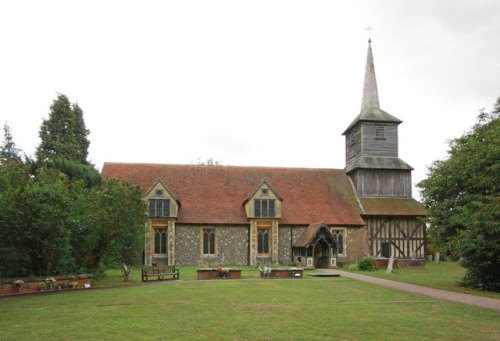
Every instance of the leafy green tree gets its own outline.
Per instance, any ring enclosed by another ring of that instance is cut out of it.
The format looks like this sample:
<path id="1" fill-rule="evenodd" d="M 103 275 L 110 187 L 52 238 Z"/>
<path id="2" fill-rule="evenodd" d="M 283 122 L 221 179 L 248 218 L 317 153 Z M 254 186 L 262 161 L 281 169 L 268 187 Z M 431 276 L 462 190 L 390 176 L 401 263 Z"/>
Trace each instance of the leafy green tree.
<path id="1" fill-rule="evenodd" d="M 431 233 L 440 249 L 445 252 L 453 252 L 461 257 L 463 266 L 468 270 L 462 282 L 464 285 L 482 289 L 500 291 L 500 116 L 500 96 L 492 113 L 483 112 L 479 115 L 477 124 L 469 132 L 450 142 L 449 157 L 442 161 L 435 161 L 429 169 L 428 178 L 419 183 L 425 206 L 429 208 L 432 226 Z"/>
<path id="2" fill-rule="evenodd" d="M 73 231 L 72 242 L 74 253 L 78 263 L 92 273 L 95 273 L 122 263 L 135 264 L 139 262 L 144 245 L 145 225 L 146 218 L 145 214 L 146 208 L 139 189 L 124 182 L 113 180 L 108 180 L 103 182 L 100 188 L 92 188 L 87 195 L 80 196 L 80 200 L 77 204 L 79 213 L 77 215 L 80 220 Z"/>
<path id="3" fill-rule="evenodd" d="M 83 112 L 77 104 L 71 104 L 68 98 L 64 95 L 60 94 L 54 101 L 50 108 L 49 118 L 43 121 L 39 134 L 41 142 L 37 149 L 36 154 L 38 163 L 54 169 L 58 169 L 64 173 L 72 180 L 83 180 L 87 186 L 94 186 L 100 184 L 100 173 L 87 160 L 89 143 L 88 136 L 89 132 L 86 127 L 83 117 Z"/>
<path id="4" fill-rule="evenodd" d="M 0 187 L 1 191 L 0 200 L 0 247 L 1 251 L 0 272 L 5 276 L 48 275 L 69 273 L 75 269 L 70 243 L 72 204 L 72 197 L 68 188 L 68 181 L 65 175 L 55 170 L 43 169 L 35 176 L 31 175 L 23 165 L 12 163 L 0 171 Z"/>
<path id="5" fill-rule="evenodd" d="M 32 274 L 31 269 L 31 262 L 27 250 L 24 246 L 24 230 L 18 231 L 20 225 L 19 220 L 23 214 L 22 209 L 18 204 L 18 200 L 20 193 L 24 188 L 29 179 L 28 175 L 24 168 L 19 163 L 7 163 L 0 167 L 0 277 L 23 276 Z"/>

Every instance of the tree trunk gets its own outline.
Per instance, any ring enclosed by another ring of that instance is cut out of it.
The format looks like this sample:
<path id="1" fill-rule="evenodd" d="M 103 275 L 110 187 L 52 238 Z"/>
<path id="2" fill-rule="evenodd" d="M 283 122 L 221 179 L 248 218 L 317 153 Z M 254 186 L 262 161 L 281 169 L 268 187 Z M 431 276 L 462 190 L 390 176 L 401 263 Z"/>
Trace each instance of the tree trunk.
<path id="1" fill-rule="evenodd" d="M 124 281 L 129 281 L 130 273 L 131 273 L 131 269 L 124 263 L 122 265 L 122 269 L 124 273 Z"/>

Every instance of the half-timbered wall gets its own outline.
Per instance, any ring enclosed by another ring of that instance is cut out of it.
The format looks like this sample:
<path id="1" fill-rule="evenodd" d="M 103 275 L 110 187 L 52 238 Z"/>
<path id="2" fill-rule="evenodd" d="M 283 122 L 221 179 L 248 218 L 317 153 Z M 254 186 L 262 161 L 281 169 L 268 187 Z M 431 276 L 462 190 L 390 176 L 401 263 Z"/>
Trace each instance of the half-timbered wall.
<path id="1" fill-rule="evenodd" d="M 424 245 L 425 243 L 425 224 L 419 221 L 417 217 L 371 216 L 365 216 L 364 218 L 368 232 L 371 256 L 376 257 L 389 257 L 392 255 L 396 258 L 425 258 L 425 253 Z"/>
<path id="2" fill-rule="evenodd" d="M 356 188 L 356 191 L 359 196 L 380 197 L 411 197 L 411 170 L 398 170 L 376 169 L 358 169 L 349 174 Z"/>

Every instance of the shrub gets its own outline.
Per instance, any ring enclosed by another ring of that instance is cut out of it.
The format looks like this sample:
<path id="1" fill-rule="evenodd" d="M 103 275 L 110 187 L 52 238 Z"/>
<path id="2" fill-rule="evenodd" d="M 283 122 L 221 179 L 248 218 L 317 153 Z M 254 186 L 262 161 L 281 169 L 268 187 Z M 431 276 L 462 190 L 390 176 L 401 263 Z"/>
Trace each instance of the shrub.
<path id="1" fill-rule="evenodd" d="M 370 257 L 364 257 L 360 259 L 359 259 L 357 263 L 358 265 L 358 270 L 363 271 L 376 271 L 374 259 Z"/>

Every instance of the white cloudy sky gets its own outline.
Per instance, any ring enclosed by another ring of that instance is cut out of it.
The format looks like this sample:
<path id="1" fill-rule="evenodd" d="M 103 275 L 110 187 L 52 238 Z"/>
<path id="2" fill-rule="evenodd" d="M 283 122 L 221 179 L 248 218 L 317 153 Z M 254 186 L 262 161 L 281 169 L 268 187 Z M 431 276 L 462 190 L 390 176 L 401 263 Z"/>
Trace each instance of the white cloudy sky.
<path id="1" fill-rule="evenodd" d="M 104 161 L 170 163 L 195 163 L 210 157 L 230 165 L 344 168 L 344 138 L 341 134 L 359 112 L 368 35 L 363 28 L 370 26 L 381 108 L 404 121 L 399 130 L 400 157 L 414 167 L 413 183 L 423 179 L 431 161 L 445 157 L 447 140 L 459 136 L 473 125 L 480 108 L 490 109 L 500 91 L 500 2 L 496 0 L 457 1 L 451 0 L 385 1 L 20 1 L 0 2 L 0 122 L 10 124 L 16 142 L 27 154 L 33 154 L 38 143 L 38 129 L 57 93 L 63 93 L 83 108 L 91 139 L 90 158 L 100 169 Z"/>

